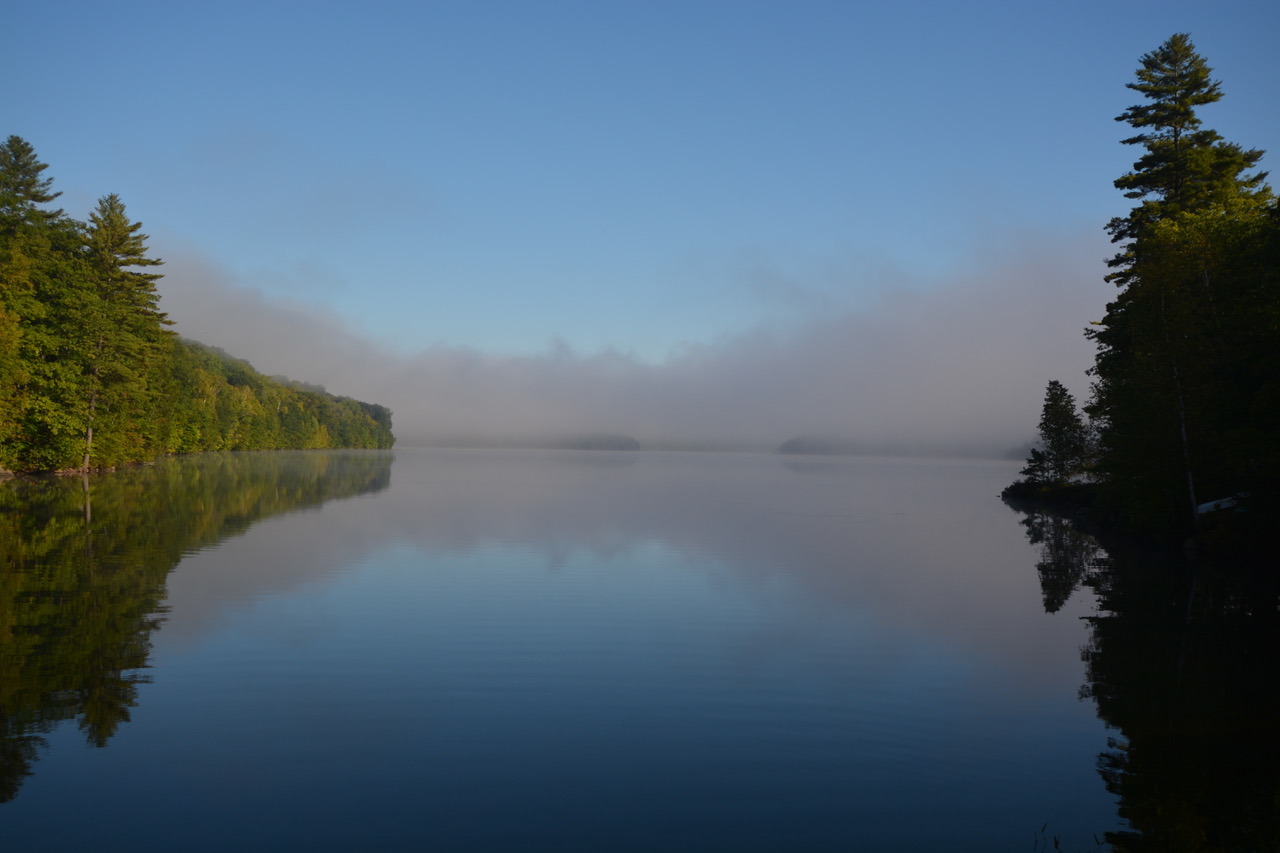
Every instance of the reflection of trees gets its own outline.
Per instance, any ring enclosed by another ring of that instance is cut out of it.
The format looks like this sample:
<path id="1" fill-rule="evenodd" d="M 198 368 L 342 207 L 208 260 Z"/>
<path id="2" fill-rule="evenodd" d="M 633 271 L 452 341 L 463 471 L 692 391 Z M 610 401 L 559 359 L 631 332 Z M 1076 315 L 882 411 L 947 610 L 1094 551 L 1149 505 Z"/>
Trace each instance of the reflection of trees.
<path id="1" fill-rule="evenodd" d="M 1230 564 L 1190 563 L 1178 553 L 1154 553 L 1127 543 L 1106 542 L 1106 555 L 1084 534 L 1064 532 L 1071 522 L 1040 513 L 1024 518 L 1030 540 L 1041 547 L 1040 571 L 1047 610 L 1052 611 L 1082 582 L 1098 595 L 1098 614 L 1090 619 L 1090 639 L 1082 651 L 1087 676 L 1081 695 L 1095 700 L 1099 717 L 1117 732 L 1097 763 L 1106 788 L 1119 798 L 1119 815 L 1130 825 L 1127 831 L 1108 833 L 1107 839 L 1117 851 L 1280 851 L 1280 696 L 1280 621 L 1274 584 L 1258 582 L 1269 574 Z"/>
<path id="2" fill-rule="evenodd" d="M 1099 770 L 1109 790 L 1120 798 L 1120 813 L 1132 829 L 1109 838 L 1119 851 L 1245 851 L 1280 850 L 1280 701 L 1280 648 L 1275 593 L 1255 588 L 1237 565 L 1188 564 L 1177 555 L 1158 556 L 1115 549 L 1111 562 L 1090 582 L 1098 590 L 1101 615 L 1091 620 L 1091 638 L 1084 650 L 1087 682 L 1082 692 L 1096 700 L 1099 716 L 1122 733 L 1099 758 Z"/>
<path id="3" fill-rule="evenodd" d="M 1095 539 L 1079 530 L 1069 519 L 1046 512 L 1031 512 L 1020 522 L 1026 529 L 1030 542 L 1039 548 L 1040 558 L 1036 565 L 1040 578 L 1045 609 L 1047 613 L 1054 613 L 1061 609 L 1074 591 L 1082 584 L 1098 556 L 1100 550 Z"/>
<path id="4" fill-rule="evenodd" d="M 334 499 L 384 489 L 389 482 L 390 454 L 353 452 L 222 454 L 165 460 L 156 465 L 104 475 L 92 480 L 92 510 L 88 486 L 70 478 L 20 479 L 0 483 L 0 803 L 15 797 L 49 731 L 65 720 L 75 719 L 90 745 L 102 747 L 129 717 L 150 652 L 150 633 L 160 625 L 165 578 L 183 555 L 243 530 L 260 519 Z"/>

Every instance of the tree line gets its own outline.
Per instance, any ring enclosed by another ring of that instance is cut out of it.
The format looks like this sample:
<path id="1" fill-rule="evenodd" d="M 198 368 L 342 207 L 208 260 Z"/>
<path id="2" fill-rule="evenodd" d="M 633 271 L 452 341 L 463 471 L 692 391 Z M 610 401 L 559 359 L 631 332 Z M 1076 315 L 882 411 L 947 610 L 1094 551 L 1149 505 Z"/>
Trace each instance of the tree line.
<path id="1" fill-rule="evenodd" d="M 131 221 L 118 194 L 104 195 L 84 222 L 50 206 L 59 195 L 30 143 L 11 135 L 0 147 L 0 468 L 23 471 L 105 468 L 149 460 L 166 454 L 221 450 L 344 448 L 387 448 L 394 442 L 389 409 L 333 395 L 299 383 L 263 376 L 245 362 L 173 334 L 155 288 L 162 261 L 149 255 L 141 223 Z"/>
<path id="2" fill-rule="evenodd" d="M 1143 151 L 1130 170 L 1113 182 L 1136 206 L 1106 226 L 1119 250 L 1108 262 L 1118 295 L 1085 333 L 1097 347 L 1088 400 L 1081 411 L 1061 383 L 1049 382 L 1042 411 L 1039 447 L 1033 451 L 1018 486 L 1045 491 L 1082 481 L 1094 484 L 1096 512 L 1131 528 L 1166 534 L 1195 530 L 1208 504 L 1230 505 L 1257 520 L 1276 517 L 1280 496 L 1280 206 L 1257 166 L 1264 152 L 1243 147 L 1202 126 L 1197 109 L 1222 99 L 1221 86 L 1186 34 L 1176 34 L 1141 59 L 1136 81 L 1126 85 L 1146 99 L 1115 118 L 1137 131 L 1122 141 Z"/>

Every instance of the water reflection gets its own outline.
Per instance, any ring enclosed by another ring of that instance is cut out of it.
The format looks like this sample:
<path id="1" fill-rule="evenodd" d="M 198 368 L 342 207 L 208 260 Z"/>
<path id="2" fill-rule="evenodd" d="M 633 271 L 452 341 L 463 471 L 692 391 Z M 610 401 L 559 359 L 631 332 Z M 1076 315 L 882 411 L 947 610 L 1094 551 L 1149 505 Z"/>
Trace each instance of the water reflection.
<path id="1" fill-rule="evenodd" d="M 163 620 L 166 577 L 183 556 L 238 534 L 263 518 L 318 505 L 329 500 L 382 490 L 388 486 L 391 455 L 372 453 L 221 454 L 163 461 L 155 465 L 92 478 L 15 479 L 0 483 L 0 803 L 14 798 L 46 743 L 43 737 L 64 721 L 75 720 L 90 746 L 103 747 L 130 717 L 151 651 L 152 634 Z"/>
<path id="2" fill-rule="evenodd" d="M 643 543 L 658 542 L 689 560 L 730 573 L 729 582 L 802 596 L 815 613 L 856 614 L 905 632 L 921 633 L 1017 672 L 1028 688 L 1078 671 L 1078 658 L 1056 654 L 1077 632 L 1069 617 L 1050 625 L 1026 607 L 1025 548 L 987 498 L 1012 466 L 1005 464 L 862 459 L 813 460 L 798 464 L 791 458 L 709 454 L 430 451 L 398 450 L 396 484 L 377 501 L 349 507 L 343 514 L 299 524 L 288 538 L 236 542 L 236 555 L 209 555 L 207 569 L 197 559 L 170 580 L 169 601 L 175 616 L 166 629 L 167 639 L 197 635 L 216 623 L 222 611 L 273 590 L 294 589 L 396 543 L 434 554 L 468 554 L 497 544 L 536 555 L 549 574 L 582 552 L 607 561 Z"/>
<path id="3" fill-rule="evenodd" d="M 1071 520 L 1052 513 L 1032 511 L 1021 522 L 1031 543 L 1038 548 L 1040 556 L 1036 566 L 1040 579 L 1045 611 L 1050 614 L 1058 612 L 1096 566 L 1101 550 L 1093 537 L 1079 530 Z"/>
<path id="4" fill-rule="evenodd" d="M 106 526 L 148 535 L 154 514 L 224 513 L 210 532 L 261 520 L 247 536 L 187 535 L 165 546 L 140 594 L 139 615 L 167 606 L 165 628 L 129 627 L 157 678 L 124 704 L 138 715 L 108 751 L 74 754 L 71 728 L 53 737 L 46 769 L 4 814 L 7 837 L 55 849 L 170 849 L 447 850 L 876 849 L 1017 850 L 1045 819 L 1078 842 L 1108 824 L 1112 804 L 1091 766 L 1104 736 L 1088 705 L 1072 701 L 1080 676 L 1081 596 L 1046 617 L 1023 532 L 994 497 L 1017 465 L 876 460 L 795 460 L 730 454 L 593 453 L 397 451 L 394 479 L 372 468 L 331 494 L 369 494 L 301 514 L 253 506 L 291 488 L 289 474 L 243 471 L 244 486 L 217 497 L 148 494 L 111 500 L 96 486 L 89 529 L 101 556 Z M 58 513 L 74 545 L 86 528 L 72 489 Z M 166 825 L 134 839 L 141 802 Z M 41 730 L 12 727 L 14 755 Z M 111 524 L 109 505 L 141 502 L 125 520 Z M 68 801 L 82 804 L 76 826 L 57 821 Z M 63 697 L 78 686 L 68 677 L 39 691 Z M 38 501 L 5 517 L 7 525 L 42 512 Z M 186 473 L 198 493 L 211 473 Z"/>
<path id="5" fill-rule="evenodd" d="M 1116 851 L 1255 851 L 1280 849 L 1280 651 L 1274 568 L 1231 561 L 1189 561 L 1177 551 L 1158 552 L 1123 541 L 1108 541 L 1105 551 L 1069 519 L 1028 511 L 1022 523 L 1042 554 L 1038 566 L 1047 611 L 1056 609 L 1082 584 L 1097 594 L 1098 613 L 1089 619 L 1089 639 L 1081 653 L 1087 669 L 1080 696 L 1093 699 L 1100 719 L 1117 732 L 1098 759 L 1098 771 L 1108 791 L 1118 796 L 1119 814 L 1129 827 L 1105 836 Z"/>

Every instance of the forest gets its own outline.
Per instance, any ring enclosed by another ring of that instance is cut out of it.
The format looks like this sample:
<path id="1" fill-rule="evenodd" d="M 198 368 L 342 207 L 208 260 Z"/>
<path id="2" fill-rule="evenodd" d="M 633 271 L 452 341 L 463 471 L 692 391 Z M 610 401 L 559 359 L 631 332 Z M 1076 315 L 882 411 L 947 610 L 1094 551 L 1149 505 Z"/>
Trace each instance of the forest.
<path id="1" fill-rule="evenodd" d="M 155 289 L 162 260 L 150 256 L 141 223 L 131 221 L 118 194 L 104 195 L 83 222 L 50 205 L 59 196 L 30 142 L 11 135 L 0 147 L 0 469 L 18 472 L 101 469 L 148 461 L 167 454 L 227 450 L 389 448 L 393 442 L 390 410 L 277 377 L 271 379 L 220 350 L 178 337 L 171 329 Z"/>
<path id="2" fill-rule="evenodd" d="M 1122 142 L 1142 152 L 1130 170 L 1113 182 L 1136 205 L 1106 226 L 1119 251 L 1108 261 L 1117 295 L 1085 333 L 1097 346 L 1088 399 L 1080 412 L 1072 395 L 1056 380 L 1049 383 L 1043 403 L 1039 445 L 1007 496 L 1066 495 L 1074 502 L 1083 496 L 1094 518 L 1121 528 L 1166 537 L 1186 537 L 1212 527 L 1231 536 L 1271 529 L 1280 511 L 1280 207 L 1258 164 L 1264 152 L 1227 141 L 1203 125 L 1198 110 L 1223 98 L 1222 88 L 1186 34 L 1177 34 L 1141 58 L 1135 81 L 1126 85 L 1145 99 L 1115 118 L 1134 129 Z"/>

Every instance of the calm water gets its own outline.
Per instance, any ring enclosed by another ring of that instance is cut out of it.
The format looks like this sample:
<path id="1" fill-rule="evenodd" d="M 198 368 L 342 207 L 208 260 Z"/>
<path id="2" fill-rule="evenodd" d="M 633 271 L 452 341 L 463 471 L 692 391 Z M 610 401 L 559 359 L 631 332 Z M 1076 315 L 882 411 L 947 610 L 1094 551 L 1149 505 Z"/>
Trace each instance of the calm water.
<path id="1" fill-rule="evenodd" d="M 775 456 L 398 450 L 394 453 L 220 454 L 92 479 L 88 499 L 79 480 L 0 484 L 0 709 L 3 719 L 0 837 L 5 850 L 229 851 L 480 850 L 628 851 L 1035 850 L 1044 824 L 1071 850 L 1096 849 L 1093 837 L 1120 828 L 1117 800 L 1096 769 L 1111 736 L 1092 698 L 1099 676 L 1085 667 L 1096 598 L 1078 574 L 1097 554 L 1076 538 L 1045 557 L 1058 532 L 1041 530 L 1038 545 L 996 494 L 1016 473 L 1017 463 L 789 459 Z M 1052 563 L 1072 548 L 1086 553 L 1070 566 Z"/>

